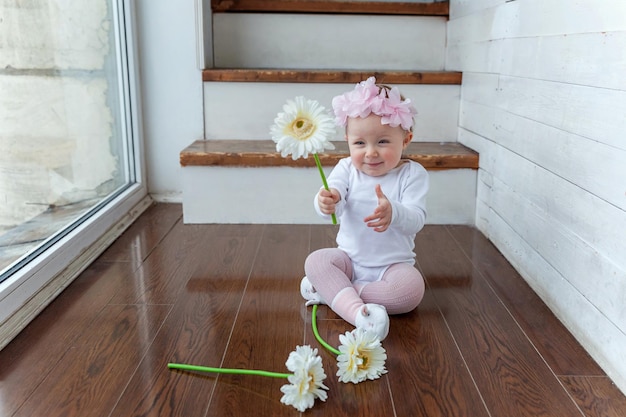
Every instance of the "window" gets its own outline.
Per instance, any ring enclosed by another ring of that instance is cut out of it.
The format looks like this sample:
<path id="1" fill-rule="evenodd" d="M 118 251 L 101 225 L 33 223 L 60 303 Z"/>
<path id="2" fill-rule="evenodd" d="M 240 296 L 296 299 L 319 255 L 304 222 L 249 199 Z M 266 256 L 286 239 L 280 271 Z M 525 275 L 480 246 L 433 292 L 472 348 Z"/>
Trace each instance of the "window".
<path id="1" fill-rule="evenodd" d="M 34 0 L 27 2 L 11 1 L 0 4 L 0 194 L 0 320 L 4 329 L 7 322 L 22 323 L 41 309 L 103 248 L 106 240 L 114 238 L 111 228 L 120 221 L 130 222 L 133 213 L 146 203 L 146 191 L 143 183 L 137 84 L 135 78 L 132 2 L 121 0 L 94 0 L 87 2 L 69 2 L 61 0 Z M 0 344 L 4 334 L 0 330 Z"/>

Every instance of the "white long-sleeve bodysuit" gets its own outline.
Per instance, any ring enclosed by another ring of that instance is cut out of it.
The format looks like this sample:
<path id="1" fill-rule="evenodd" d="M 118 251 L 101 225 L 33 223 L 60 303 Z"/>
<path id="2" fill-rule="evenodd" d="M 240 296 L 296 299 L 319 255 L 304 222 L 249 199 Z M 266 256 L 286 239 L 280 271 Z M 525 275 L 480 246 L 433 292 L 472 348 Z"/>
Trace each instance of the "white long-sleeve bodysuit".
<path id="1" fill-rule="evenodd" d="M 371 270 L 374 276 L 354 276 L 354 280 L 375 281 L 381 277 L 387 267 L 396 263 L 407 263 L 411 265 L 415 264 L 414 241 L 417 232 L 423 228 L 426 217 L 425 200 L 429 185 L 428 173 L 421 165 L 413 161 L 403 160 L 401 164 L 383 176 L 373 177 L 359 171 L 352 165 L 351 157 L 341 159 L 328 177 L 328 187 L 337 189 L 341 196 L 335 212 L 340 224 L 337 239 L 338 247 L 348 255 L 354 264 L 357 275 L 360 270 Z M 378 205 L 378 200 L 375 189 L 377 184 L 381 185 L 382 191 L 392 205 L 392 221 L 389 228 L 384 232 L 376 232 L 362 220 L 372 214 Z M 316 195 L 314 205 L 319 215 L 326 216 L 320 211 Z"/>

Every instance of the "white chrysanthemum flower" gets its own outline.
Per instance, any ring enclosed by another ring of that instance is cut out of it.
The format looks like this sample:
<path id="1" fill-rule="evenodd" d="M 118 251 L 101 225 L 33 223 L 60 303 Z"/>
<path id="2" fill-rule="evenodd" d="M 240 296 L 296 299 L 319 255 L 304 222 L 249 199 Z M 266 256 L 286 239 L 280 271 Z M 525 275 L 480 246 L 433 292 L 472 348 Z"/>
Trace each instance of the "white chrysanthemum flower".
<path id="1" fill-rule="evenodd" d="M 337 358 L 338 362 L 338 370 L 337 374 L 339 381 L 344 383 L 351 382 L 355 384 L 368 379 L 372 380 L 379 378 L 382 374 L 386 373 L 385 364 L 387 357 L 385 349 L 383 348 L 379 339 L 374 333 L 358 328 L 351 332 L 347 332 L 339 337 L 341 344 L 339 347 L 340 354 Z"/>
<path id="2" fill-rule="evenodd" d="M 298 96 L 293 100 L 289 100 L 283 107 L 283 112 L 278 114 L 270 131 L 273 140 L 276 144 L 276 150 L 284 157 L 291 155 L 293 160 L 303 157 L 307 158 L 309 154 L 321 153 L 326 149 L 335 149 L 334 145 L 329 141 L 336 133 L 335 121 L 317 101 Z"/>
<path id="3" fill-rule="evenodd" d="M 317 349 L 313 349 L 309 346 L 297 346 L 295 351 L 291 352 L 286 363 L 287 368 L 294 374 L 287 378 L 290 383 L 281 387 L 281 391 L 285 395 L 281 398 L 281 402 L 287 405 L 291 405 L 299 411 L 303 412 L 314 405 L 315 398 L 319 398 L 322 402 L 327 399 L 327 394 L 325 390 L 329 389 L 322 383 L 326 377 L 322 365 L 321 359 L 317 354 Z"/>

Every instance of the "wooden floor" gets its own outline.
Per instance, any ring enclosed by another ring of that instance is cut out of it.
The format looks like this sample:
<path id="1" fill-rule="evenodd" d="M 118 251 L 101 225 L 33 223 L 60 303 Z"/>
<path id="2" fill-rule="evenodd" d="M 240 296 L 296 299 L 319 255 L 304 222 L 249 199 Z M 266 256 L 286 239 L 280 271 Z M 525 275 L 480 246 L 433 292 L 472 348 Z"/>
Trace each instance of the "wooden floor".
<path id="1" fill-rule="evenodd" d="M 305 308 L 298 291 L 305 257 L 314 249 L 334 245 L 334 226 L 280 225 L 183 225 L 180 205 L 155 204 L 0 354 L 0 415 L 4 417 L 105 416 L 296 416 L 296 409 L 280 404 L 282 380 L 251 376 L 193 374 L 166 369 L 169 362 L 286 372 L 285 361 L 296 345 L 308 344 L 319 348 L 310 331 L 310 308 Z M 427 226 L 416 238 L 417 262 L 428 283 L 424 302 L 412 313 L 392 317 L 390 335 L 383 343 L 388 355 L 386 376 L 356 385 L 339 383 L 334 375 L 337 368 L 334 356 L 320 348 L 330 390 L 328 399 L 303 414 L 326 416 L 484 416 L 617 417 L 626 415 L 625 398 L 496 250 L 477 230 L 460 226 Z M 334 346 L 349 326 L 322 305 L 318 321 L 322 336 Z"/>

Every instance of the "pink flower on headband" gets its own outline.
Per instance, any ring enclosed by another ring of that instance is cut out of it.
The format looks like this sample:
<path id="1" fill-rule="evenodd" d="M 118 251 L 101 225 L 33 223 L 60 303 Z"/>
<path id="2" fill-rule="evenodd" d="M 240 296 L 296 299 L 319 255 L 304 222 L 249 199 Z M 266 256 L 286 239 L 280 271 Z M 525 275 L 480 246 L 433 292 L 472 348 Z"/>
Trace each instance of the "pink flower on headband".
<path id="1" fill-rule="evenodd" d="M 377 86 L 375 77 L 369 77 L 366 81 L 362 81 L 356 85 L 354 90 L 335 97 L 332 101 L 332 105 L 335 116 L 335 121 L 338 125 L 345 126 L 348 118 L 364 118 L 373 113 L 381 117 L 381 123 L 394 127 L 400 126 L 405 130 L 410 130 L 413 125 L 413 117 L 417 112 L 409 99 L 402 100 L 398 87 L 394 87 L 389 90 Z"/>
<path id="2" fill-rule="evenodd" d="M 411 104 L 410 99 L 402 100 L 400 92 L 397 87 L 393 87 L 388 93 L 388 98 L 380 100 L 381 104 L 380 109 L 373 109 L 372 111 L 381 117 L 381 124 L 388 124 L 393 127 L 401 125 L 403 129 L 409 131 L 413 124 L 413 116 L 418 113 Z"/>
<path id="3" fill-rule="evenodd" d="M 357 117 L 366 118 L 371 112 L 372 101 L 378 101 L 379 88 L 375 85 L 375 77 L 371 77 L 357 84 L 354 90 L 333 98 L 332 102 L 332 106 L 336 116 L 336 123 L 340 125 L 345 126 L 348 117 L 356 118 Z"/>

